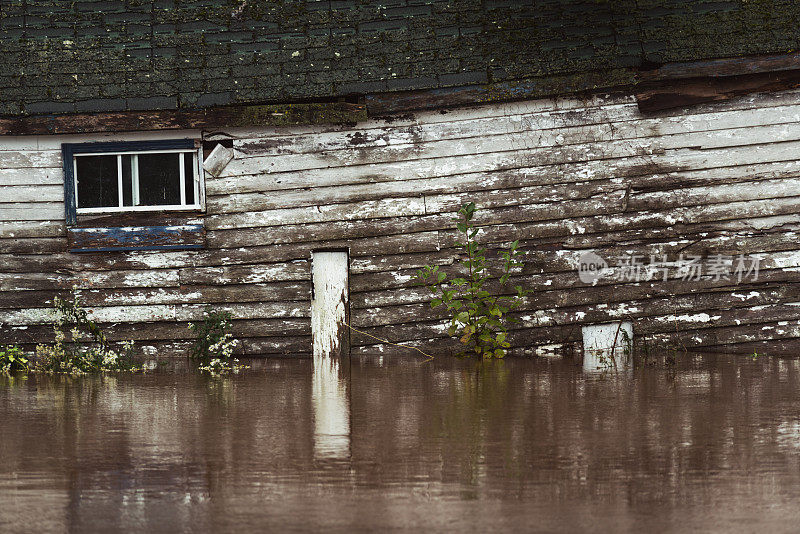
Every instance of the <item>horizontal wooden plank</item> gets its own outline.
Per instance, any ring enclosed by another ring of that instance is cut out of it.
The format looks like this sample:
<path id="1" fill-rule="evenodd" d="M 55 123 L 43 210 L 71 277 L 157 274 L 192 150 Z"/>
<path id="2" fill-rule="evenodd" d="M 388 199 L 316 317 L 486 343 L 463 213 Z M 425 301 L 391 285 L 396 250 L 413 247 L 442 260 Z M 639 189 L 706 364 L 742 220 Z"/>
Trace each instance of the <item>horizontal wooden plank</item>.
<path id="1" fill-rule="evenodd" d="M 270 338 L 244 338 L 234 351 L 234 355 L 244 359 L 240 362 L 255 369 L 262 368 L 267 363 L 260 359 L 266 357 L 271 358 L 280 357 L 302 359 L 311 359 L 310 345 L 311 339 L 309 335 L 307 338 L 299 337 L 282 339 Z M 152 360 L 169 363 L 168 369 L 177 369 L 182 371 L 186 369 L 196 369 L 196 363 L 186 361 L 194 344 L 190 341 L 148 341 L 134 346 L 134 359 L 139 361 Z M 35 344 L 20 344 L 22 349 L 32 353 L 35 349 Z M 244 360 L 251 357 L 252 361 Z"/>
<path id="2" fill-rule="evenodd" d="M 631 194 L 627 202 L 627 208 L 632 211 L 661 210 L 673 207 L 681 207 L 751 200 L 775 199 L 796 196 L 800 188 L 800 178 L 787 178 L 776 180 L 768 180 L 730 184 L 719 184 L 708 186 L 689 188 L 673 191 Z"/>
<path id="3" fill-rule="evenodd" d="M 275 338 L 249 338 L 241 339 L 234 351 L 234 356 L 255 358 L 264 356 L 271 357 L 279 357 L 310 358 L 310 336 L 305 337 Z M 193 341 L 168 341 L 148 340 L 134 346 L 134 358 L 140 360 L 154 359 L 158 361 L 182 360 L 189 356 L 193 345 Z M 36 347 L 32 345 L 22 345 L 23 348 L 32 351 Z M 190 368 L 194 369 L 196 364 L 189 363 Z"/>
<path id="4" fill-rule="evenodd" d="M 613 123 L 612 128 L 614 137 L 620 139 L 631 139 L 672 135 L 690 132 L 735 131 L 742 132 L 741 128 L 765 126 L 770 127 L 795 123 L 798 119 L 800 108 L 795 102 L 791 104 L 764 108 L 725 110 L 693 114 L 679 113 L 669 116 L 662 116 L 657 118 L 645 117 L 639 115 Z"/>
<path id="5" fill-rule="evenodd" d="M 197 109 L 103 112 L 40 116 L 25 116 L 0 119 L 0 135 L 37 135 L 138 130 L 210 129 L 229 126 L 282 125 L 314 123 L 350 123 L 366 119 L 366 109 L 363 105 L 340 102 L 322 103 L 219 106 Z"/>
<path id="6" fill-rule="evenodd" d="M 725 100 L 748 93 L 778 91 L 795 88 L 800 84 L 800 69 L 771 72 L 752 73 L 729 76 L 695 78 L 647 83 L 637 88 L 636 95 L 640 110 L 645 113 L 673 108 L 686 107 L 704 102 Z"/>
<path id="7" fill-rule="evenodd" d="M 87 308 L 89 318 L 99 323 L 143 323 L 173 321 L 197 321 L 202 319 L 206 305 L 182 305 L 100 306 Z M 235 303 L 221 304 L 214 309 L 221 311 L 229 311 L 236 319 L 262 319 L 310 317 L 310 302 L 279 303 L 269 302 L 267 303 Z M 9 325 L 24 325 L 47 324 L 52 322 L 53 312 L 51 308 L 29 308 L 22 310 L 0 310 L 0 322 Z"/>
<path id="8" fill-rule="evenodd" d="M 195 340 L 197 336 L 196 332 L 187 327 L 188 322 L 157 322 L 153 323 L 103 323 L 99 325 L 110 341 L 137 340 L 139 344 L 155 341 Z M 310 318 L 281 318 L 279 319 L 262 319 L 232 320 L 230 332 L 234 338 L 278 338 L 302 336 L 310 336 L 311 332 Z M 55 340 L 52 325 L 0 325 L 0 337 L 4 342 L 33 344 L 42 343 L 50 343 Z"/>
<path id="9" fill-rule="evenodd" d="M 5 145 L 6 144 L 0 140 L 0 169 L 42 168 L 57 169 L 61 170 L 62 164 L 61 152 L 58 150 L 41 150 L 29 149 L 17 150 Z"/>
<path id="10" fill-rule="evenodd" d="M 58 202 L 63 204 L 64 198 L 64 186 L 60 185 L 13 186 L 3 186 L 0 190 L 0 211 L 8 207 L 13 207 L 10 203 L 27 203 L 50 202 Z"/>
<path id="11" fill-rule="evenodd" d="M 203 214 L 194 211 L 178 212 L 171 211 L 157 212 L 135 212 L 104 214 L 81 214 L 76 221 L 75 228 L 133 227 L 144 226 L 170 226 L 193 225 L 202 225 L 204 220 Z"/>
<path id="12" fill-rule="evenodd" d="M 731 346 L 749 343 L 800 338 L 800 321 L 795 320 L 767 324 L 743 325 L 724 327 L 711 328 L 683 333 L 672 333 L 652 334 L 647 336 L 647 344 L 656 347 L 669 347 L 679 350 L 683 347 L 698 349 L 708 346 Z"/>
<path id="13" fill-rule="evenodd" d="M 311 281 L 300 281 L 216 286 L 218 285 L 195 286 L 185 285 L 178 287 L 154 288 L 130 288 L 84 289 L 79 292 L 81 302 L 88 306 L 112 306 L 158 304 L 214 304 L 230 302 L 272 302 L 311 301 Z M 45 307 L 51 305 L 55 296 L 68 298 L 68 291 L 64 289 L 36 290 L 29 290 L 0 293 L 0 308 L 8 309 Z"/>
<path id="14" fill-rule="evenodd" d="M 33 221 L 57 221 L 64 218 L 65 209 L 63 202 L 32 202 L 0 203 L 0 222 L 7 221 L 21 221 L 25 223 Z"/>
<path id="15" fill-rule="evenodd" d="M 0 238 L 0 255 L 13 254 L 13 255 L 24 254 L 33 254 L 42 255 L 62 253 L 66 250 L 67 242 L 65 238 L 32 238 Z M 4 260 L 0 257 L 0 265 L 2 265 Z"/>
<path id="16" fill-rule="evenodd" d="M 0 291 L 21 291 L 42 289 L 46 290 L 72 287 L 74 285 L 81 287 L 106 288 L 145 287 L 176 287 L 180 285 L 179 274 L 178 270 L 132 271 L 120 270 L 103 272 L 91 271 L 71 272 L 67 269 L 49 273 L 40 273 L 30 272 L 22 276 L 18 273 L 6 273 L 0 272 Z"/>
<path id="17" fill-rule="evenodd" d="M 30 220 L 8 222 L 4 221 L 0 221 L 0 239 L 10 238 L 45 237 L 61 237 L 66 236 L 66 231 L 67 227 L 64 223 L 62 214 L 61 220 L 49 221 L 28 221 Z"/>
<path id="18" fill-rule="evenodd" d="M 165 250 L 198 249 L 205 247 L 205 227 L 201 224 L 185 224 L 170 226 L 107 227 L 93 228 L 69 228 L 68 233 L 69 251 L 74 252 L 97 252 L 119 250 Z"/>
<path id="19" fill-rule="evenodd" d="M 419 198 L 385 199 L 374 201 L 364 201 L 356 203 L 327 205 L 241 213 L 229 215 L 211 215 L 206 218 L 207 227 L 212 230 L 272 226 L 281 226 L 289 224 L 301 224 L 318 222 L 360 220 L 424 215 L 425 211 L 424 201 Z"/>
<path id="20" fill-rule="evenodd" d="M 41 185 L 59 185 L 63 187 L 64 179 L 64 172 L 62 168 L 6 168 L 0 167 L 0 186 Z"/>
<path id="21" fill-rule="evenodd" d="M 462 347 L 457 340 L 449 338 L 433 338 L 435 339 L 417 340 L 410 340 L 399 346 L 395 344 L 389 344 L 377 342 L 368 345 L 352 346 L 351 351 L 351 357 L 357 358 L 380 357 L 396 358 L 399 357 L 416 357 L 422 360 L 426 359 L 426 355 L 437 357 L 444 357 L 454 355 L 460 351 Z"/>
<path id="22" fill-rule="evenodd" d="M 263 283 L 294 280 L 311 280 L 310 261 L 298 260 L 290 262 L 261 265 L 242 265 L 219 267 L 185 268 L 180 270 L 180 279 L 182 284 L 205 284 L 214 285 Z"/>
<path id="23" fill-rule="evenodd" d="M 328 239 L 322 242 L 292 243 L 292 236 L 301 236 L 301 227 L 292 231 L 280 232 L 287 242 L 265 246 L 241 246 L 253 243 L 246 238 L 252 235 L 252 231 L 230 231 L 230 238 L 218 238 L 216 242 L 222 241 L 235 242 L 236 248 L 184 251 L 142 251 L 86 253 L 76 254 L 54 252 L 45 254 L 26 250 L 19 253 L 0 254 L 0 271 L 21 273 L 42 272 L 57 270 L 79 273 L 85 271 L 173 269 L 177 268 L 204 267 L 249 264 L 267 264 L 310 259 L 312 250 L 316 248 L 349 248 L 351 257 L 372 256 L 390 250 L 396 253 L 410 253 L 438 250 L 438 232 L 433 232 L 404 235 L 400 234 L 378 237 L 355 238 L 344 240 Z M 4 242 L 9 240 L 0 240 L 0 251 Z M 325 239 L 326 235 L 321 235 L 319 239 Z"/>
<path id="24" fill-rule="evenodd" d="M 708 76 L 728 76 L 764 72 L 771 72 L 796 69 L 800 61 L 800 53 L 795 52 L 786 54 L 776 54 L 740 57 L 733 57 L 698 61 L 670 62 L 650 70 L 645 70 L 640 73 L 640 79 L 645 82 L 649 81 L 672 80 Z"/>
<path id="25" fill-rule="evenodd" d="M 399 251 L 412 252 L 426 250 L 434 250 L 438 248 L 438 233 L 432 230 L 452 225 L 451 216 L 436 216 L 423 217 L 400 217 L 384 219 L 345 221 L 265 227 L 261 228 L 222 230 L 210 230 L 207 234 L 207 243 L 210 248 L 221 248 L 228 249 L 237 247 L 260 246 L 296 243 L 317 243 L 318 248 L 326 248 L 344 240 L 351 250 L 362 249 L 366 250 L 373 249 L 372 242 L 376 245 L 384 241 L 391 242 L 400 247 Z M 382 236 L 386 239 L 376 239 Z"/>

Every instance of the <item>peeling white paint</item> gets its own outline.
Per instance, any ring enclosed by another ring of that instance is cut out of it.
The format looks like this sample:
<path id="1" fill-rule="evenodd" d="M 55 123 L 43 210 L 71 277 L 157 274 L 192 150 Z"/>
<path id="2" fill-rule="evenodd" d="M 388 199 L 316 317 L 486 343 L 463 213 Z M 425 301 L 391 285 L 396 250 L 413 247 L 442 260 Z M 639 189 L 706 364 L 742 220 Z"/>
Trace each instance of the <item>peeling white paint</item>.
<path id="1" fill-rule="evenodd" d="M 711 316 L 707 313 L 698 313 L 696 314 L 670 315 L 656 318 L 656 320 L 663 322 L 674 322 L 705 323 L 720 319 L 720 315 Z"/>
<path id="2" fill-rule="evenodd" d="M 329 358 L 340 350 L 340 333 L 345 326 L 348 300 L 348 252 L 331 252 L 323 251 L 313 253 L 312 260 L 312 275 L 314 291 L 314 298 L 311 305 L 313 352 L 315 362 L 322 358 Z"/>
<path id="3" fill-rule="evenodd" d="M 743 301 L 753 298 L 756 298 L 760 296 L 760 292 L 752 291 L 748 294 L 734 293 L 731 294 L 732 297 L 741 299 Z"/>

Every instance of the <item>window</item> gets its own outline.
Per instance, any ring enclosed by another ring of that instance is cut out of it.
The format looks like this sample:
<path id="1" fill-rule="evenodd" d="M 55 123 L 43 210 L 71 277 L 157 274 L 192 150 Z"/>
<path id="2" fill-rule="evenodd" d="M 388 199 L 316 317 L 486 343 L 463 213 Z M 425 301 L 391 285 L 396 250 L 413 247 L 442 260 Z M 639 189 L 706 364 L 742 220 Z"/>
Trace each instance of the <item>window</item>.
<path id="1" fill-rule="evenodd" d="M 196 210 L 202 209 L 202 177 L 200 152 L 192 139 L 177 140 L 116 143 L 86 143 L 61 145 L 64 158 L 67 224 L 75 224 L 78 215 L 122 212 Z"/>

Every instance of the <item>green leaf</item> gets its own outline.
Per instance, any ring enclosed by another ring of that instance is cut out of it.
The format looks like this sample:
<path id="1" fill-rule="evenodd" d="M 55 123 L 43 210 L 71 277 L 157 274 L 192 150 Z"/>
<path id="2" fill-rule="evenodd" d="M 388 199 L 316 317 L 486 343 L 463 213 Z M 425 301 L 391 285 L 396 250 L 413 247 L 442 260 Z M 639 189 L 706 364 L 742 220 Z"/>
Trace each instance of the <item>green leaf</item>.
<path id="1" fill-rule="evenodd" d="M 462 233 L 466 233 L 467 231 L 467 224 L 463 222 L 460 222 L 456 224 L 458 231 Z"/>
<path id="2" fill-rule="evenodd" d="M 431 308 L 435 308 L 441 305 L 442 304 L 442 300 L 440 299 L 433 299 L 430 304 Z"/>
<path id="3" fill-rule="evenodd" d="M 464 213 L 467 220 L 471 220 L 473 215 L 476 210 L 476 205 L 472 202 L 465 204 L 462 208 L 463 213 Z"/>
<path id="4" fill-rule="evenodd" d="M 440 283 L 444 281 L 447 277 L 445 273 L 441 272 L 439 272 L 437 276 L 437 281 Z"/>

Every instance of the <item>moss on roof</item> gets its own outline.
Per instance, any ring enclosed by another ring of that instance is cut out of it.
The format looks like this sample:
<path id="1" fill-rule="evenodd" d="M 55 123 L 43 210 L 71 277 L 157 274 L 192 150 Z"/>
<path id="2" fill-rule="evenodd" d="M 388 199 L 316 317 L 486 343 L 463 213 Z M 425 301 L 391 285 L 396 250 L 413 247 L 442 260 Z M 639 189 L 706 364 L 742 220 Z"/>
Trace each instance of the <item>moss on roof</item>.
<path id="1" fill-rule="evenodd" d="M 166 109 L 233 104 L 274 103 L 331 99 L 348 95 L 481 84 L 500 84 L 541 77 L 555 80 L 590 73 L 596 87 L 618 83 L 621 71 L 661 63 L 792 51 L 800 44 L 800 3 L 793 0 L 684 1 L 656 0 L 251 0 L 0 0 L 0 115 Z"/>

